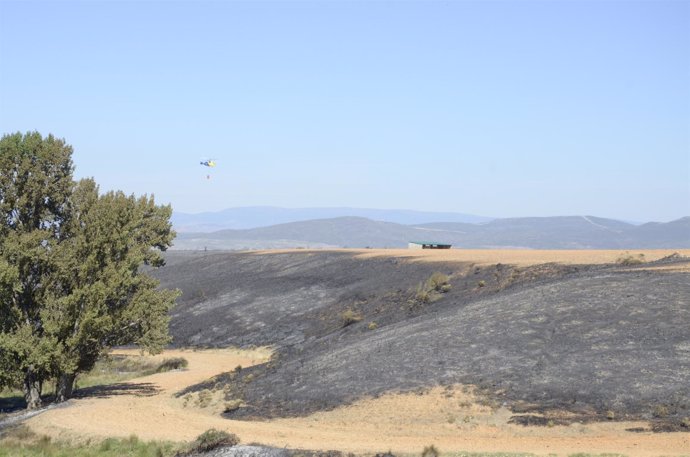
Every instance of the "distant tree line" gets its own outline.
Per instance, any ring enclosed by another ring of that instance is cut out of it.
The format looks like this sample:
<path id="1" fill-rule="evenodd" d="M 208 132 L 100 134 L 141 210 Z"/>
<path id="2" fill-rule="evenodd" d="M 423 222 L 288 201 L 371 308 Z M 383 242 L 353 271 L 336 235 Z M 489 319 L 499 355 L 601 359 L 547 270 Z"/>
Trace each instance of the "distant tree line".
<path id="1" fill-rule="evenodd" d="M 156 206 L 153 196 L 137 197 L 113 190 L 102 194 L 93 179 L 73 180 L 72 148 L 61 139 L 32 132 L 4 135 L 0 141 L 0 388 L 21 386 L 29 409 L 40 407 L 43 385 L 55 381 L 57 402 L 71 397 L 76 375 L 91 369 L 99 358 L 112 346 L 134 344 L 152 353 L 160 352 L 170 340 L 168 332 L 168 312 L 174 304 L 178 292 L 158 288 L 158 282 L 141 270 L 142 264 L 160 268 L 164 263 L 161 253 L 169 247 L 174 237 L 170 222 L 171 206 Z"/>

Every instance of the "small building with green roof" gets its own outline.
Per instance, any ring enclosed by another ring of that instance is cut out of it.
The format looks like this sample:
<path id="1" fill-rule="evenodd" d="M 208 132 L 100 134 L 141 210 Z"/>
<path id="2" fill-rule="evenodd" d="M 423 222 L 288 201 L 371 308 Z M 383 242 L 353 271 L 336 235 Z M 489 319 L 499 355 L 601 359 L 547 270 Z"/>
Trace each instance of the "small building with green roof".
<path id="1" fill-rule="evenodd" d="M 446 243 L 431 241 L 411 241 L 407 244 L 409 249 L 450 249 L 452 245 Z"/>

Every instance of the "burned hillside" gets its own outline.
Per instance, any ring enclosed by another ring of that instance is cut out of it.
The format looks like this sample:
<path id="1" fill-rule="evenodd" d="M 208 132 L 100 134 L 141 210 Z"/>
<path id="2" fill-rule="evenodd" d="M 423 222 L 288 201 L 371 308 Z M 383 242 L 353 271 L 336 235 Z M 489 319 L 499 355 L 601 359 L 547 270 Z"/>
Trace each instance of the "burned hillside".
<path id="1" fill-rule="evenodd" d="M 228 398 L 242 398 L 243 406 L 228 414 L 232 417 L 262 418 L 303 415 L 392 391 L 418 391 L 437 385 L 470 384 L 478 386 L 489 403 L 510 407 L 518 420 L 530 422 L 533 413 L 562 412 L 571 420 L 604 420 L 612 410 L 617 418 L 649 418 L 659 429 L 681 429 L 682 418 L 689 416 L 690 390 L 686 381 L 690 366 L 690 283 L 687 272 L 617 265 L 571 266 L 552 264 L 522 267 L 460 263 L 412 262 L 397 258 L 360 259 L 346 252 L 293 252 L 277 254 L 229 253 L 174 253 L 168 257 L 168 264 L 160 276 L 165 286 L 180 287 L 184 293 L 170 323 L 175 344 L 184 346 L 273 345 L 277 353 L 271 363 L 224 375 L 192 389 L 202 389 L 227 384 Z M 445 278 L 447 287 L 425 286 L 435 272 Z M 670 258 L 657 265 L 688 265 L 685 258 Z"/>

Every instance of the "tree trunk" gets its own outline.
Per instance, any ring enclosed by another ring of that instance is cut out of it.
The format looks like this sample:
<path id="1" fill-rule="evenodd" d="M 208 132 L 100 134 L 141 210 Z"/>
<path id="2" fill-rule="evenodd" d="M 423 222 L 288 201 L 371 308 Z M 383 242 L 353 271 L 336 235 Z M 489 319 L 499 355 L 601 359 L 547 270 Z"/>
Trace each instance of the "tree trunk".
<path id="1" fill-rule="evenodd" d="M 27 405 L 27 409 L 31 410 L 39 408 L 42 406 L 41 394 L 42 388 L 42 382 L 37 378 L 36 374 L 32 368 L 29 368 L 25 374 L 23 385 L 23 391 Z"/>
<path id="2" fill-rule="evenodd" d="M 74 382 L 77 374 L 71 373 L 63 373 L 58 377 L 56 387 L 56 396 L 55 401 L 56 403 L 63 402 L 67 400 L 72 397 L 73 393 Z"/>

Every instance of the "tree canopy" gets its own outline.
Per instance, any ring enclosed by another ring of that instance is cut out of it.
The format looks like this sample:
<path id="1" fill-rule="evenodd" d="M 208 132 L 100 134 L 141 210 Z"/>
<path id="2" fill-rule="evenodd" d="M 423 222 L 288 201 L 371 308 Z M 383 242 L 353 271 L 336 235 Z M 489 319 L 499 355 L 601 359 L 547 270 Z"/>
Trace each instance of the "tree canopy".
<path id="1" fill-rule="evenodd" d="M 168 313 L 178 293 L 158 288 L 158 282 L 143 271 L 141 266 L 161 267 L 164 263 L 161 253 L 169 247 L 174 237 L 170 222 L 171 207 L 156 205 L 152 196 L 135 197 L 116 190 L 101 194 L 93 179 L 73 180 L 72 148 L 62 140 L 33 133 L 6 135 L 0 139 L 0 387 L 21 384 L 29 408 L 38 407 L 43 383 L 55 379 L 58 401 L 70 397 L 76 374 L 91 369 L 98 358 L 111 347 L 117 345 L 136 344 L 152 353 L 159 352 L 168 341 Z"/>

